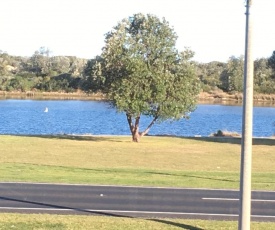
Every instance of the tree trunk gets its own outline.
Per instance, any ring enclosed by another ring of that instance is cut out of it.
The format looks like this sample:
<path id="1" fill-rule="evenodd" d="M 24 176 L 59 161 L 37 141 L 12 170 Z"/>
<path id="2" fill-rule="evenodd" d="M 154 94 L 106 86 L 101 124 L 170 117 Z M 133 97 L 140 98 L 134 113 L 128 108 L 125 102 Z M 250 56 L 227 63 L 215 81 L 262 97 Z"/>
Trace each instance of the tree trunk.
<path id="1" fill-rule="evenodd" d="M 139 140 L 140 138 L 148 133 L 150 129 L 151 128 L 158 118 L 158 116 L 154 117 L 154 118 L 147 128 L 142 132 L 139 132 L 139 126 L 140 116 L 137 116 L 135 119 L 135 123 L 134 125 L 132 121 L 132 117 L 131 115 L 126 113 L 127 119 L 132 136 L 132 141 L 135 142 L 139 142 Z"/>
<path id="2" fill-rule="evenodd" d="M 133 142 L 139 142 L 140 137 L 139 130 L 139 126 L 140 116 L 137 116 L 135 120 L 135 124 L 132 131 L 132 138 Z"/>
<path id="3" fill-rule="evenodd" d="M 139 124 L 140 116 L 137 116 L 135 119 L 135 123 L 134 125 L 132 121 L 132 117 L 131 115 L 126 113 L 128 123 L 132 136 L 132 141 L 135 142 L 139 142 L 139 140 L 141 136 L 139 132 Z"/>
<path id="4" fill-rule="evenodd" d="M 139 132 L 137 131 L 139 130 L 135 131 L 136 132 L 132 133 L 132 141 L 135 142 L 139 142 L 139 140 L 141 136 Z"/>

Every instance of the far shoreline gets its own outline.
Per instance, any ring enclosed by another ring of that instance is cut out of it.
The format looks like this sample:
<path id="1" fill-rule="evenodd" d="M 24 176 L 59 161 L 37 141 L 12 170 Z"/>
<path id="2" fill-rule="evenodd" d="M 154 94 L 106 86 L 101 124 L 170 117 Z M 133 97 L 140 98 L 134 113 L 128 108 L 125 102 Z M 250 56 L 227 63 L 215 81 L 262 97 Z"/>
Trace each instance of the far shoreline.
<path id="1" fill-rule="evenodd" d="M 81 91 L 68 93 L 69 92 L 48 92 L 26 91 L 28 92 L 13 91 L 9 92 L 5 91 L 0 91 L 0 100 L 11 99 L 17 99 L 40 100 L 84 100 L 103 101 L 107 99 L 103 94 L 97 93 L 86 93 Z M 212 92 L 209 93 L 205 92 L 201 92 L 198 96 L 198 104 L 215 104 L 236 105 L 241 105 L 243 101 L 243 97 L 242 93 L 234 93 L 230 94 L 220 91 Z M 257 105 L 269 106 L 274 107 L 275 105 L 275 94 L 254 94 L 254 104 Z"/>

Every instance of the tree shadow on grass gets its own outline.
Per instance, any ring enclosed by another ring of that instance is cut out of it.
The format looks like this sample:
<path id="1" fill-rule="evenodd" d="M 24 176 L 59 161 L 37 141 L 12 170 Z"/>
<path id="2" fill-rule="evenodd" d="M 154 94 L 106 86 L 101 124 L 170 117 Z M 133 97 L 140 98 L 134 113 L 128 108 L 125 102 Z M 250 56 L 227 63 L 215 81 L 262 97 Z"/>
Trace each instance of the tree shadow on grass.
<path id="1" fill-rule="evenodd" d="M 166 224 L 169 225 L 178 227 L 183 229 L 190 230 L 202 230 L 204 229 L 193 226 L 181 223 L 179 223 L 172 221 L 157 219 L 150 219 L 148 220 L 153 221 Z"/>
<path id="2" fill-rule="evenodd" d="M 73 135 L 62 134 L 58 135 L 15 135 L 21 137 L 33 137 L 49 139 L 53 139 L 68 140 L 84 141 L 88 141 L 101 142 L 99 141 L 106 142 L 123 142 L 123 140 L 119 140 L 118 136 L 111 136 L 105 135 L 107 136 L 101 135 L 103 136 L 97 135 L 91 136 L 93 135 Z M 131 141 L 131 137 L 129 135 L 129 142 Z"/>
<path id="3" fill-rule="evenodd" d="M 190 175 L 182 174 L 182 175 L 170 173 L 154 172 L 146 172 L 144 173 L 151 174 L 156 174 L 168 176 L 182 177 L 186 177 L 200 179 L 214 180 L 218 181 L 235 182 L 239 182 L 239 180 L 227 179 L 222 179 L 206 176 Z"/>
<path id="4" fill-rule="evenodd" d="M 242 139 L 243 138 L 238 137 L 186 137 L 184 138 L 189 139 L 202 141 L 211 142 L 222 143 L 239 144 L 240 146 Z M 256 138 L 255 136 L 252 140 L 252 144 L 255 145 L 267 145 L 274 146 L 275 144 L 275 139 L 273 138 Z"/>
<path id="5" fill-rule="evenodd" d="M 70 171 L 75 170 L 81 170 L 94 172 L 107 173 L 119 173 L 136 174 L 140 174 L 159 175 L 175 177 L 180 177 L 185 178 L 183 177 L 190 178 L 200 179 L 213 180 L 219 181 L 234 182 L 239 182 L 239 180 L 229 179 L 221 178 L 223 179 L 213 177 L 205 176 L 194 175 L 180 174 L 182 175 L 178 174 L 165 172 L 161 172 L 143 171 L 135 171 L 124 169 L 105 169 L 85 168 L 74 168 L 66 166 L 61 166 L 43 165 L 46 166 L 60 168 Z"/>
<path id="6" fill-rule="evenodd" d="M 135 174 L 137 173 L 142 174 L 159 175 L 175 177 L 189 178 L 200 179 L 225 182 L 239 183 L 239 177 L 238 175 L 237 179 L 217 178 L 208 176 L 193 175 L 181 174 L 182 175 L 178 174 L 165 172 L 152 172 L 148 171 L 142 172 L 136 171 L 132 171 L 125 169 L 122 170 L 118 169 L 97 169 L 85 168 L 83 169 L 89 171 L 99 172 L 112 173 L 124 173 Z M 264 180 L 256 181 L 254 178 L 253 184 L 275 184 L 275 181 L 262 181 Z M 67 168 L 69 167 L 61 166 L 57 166 L 60 167 Z M 82 170 L 83 168 L 82 168 L 78 168 Z"/>
<path id="7" fill-rule="evenodd" d="M 15 135 L 13 136 L 34 137 L 50 139 L 65 139 L 69 140 L 86 141 L 93 141 L 97 142 L 101 141 L 116 142 L 125 142 L 116 137 L 122 137 L 123 136 L 118 135 L 76 135 L 62 134 L 58 134 L 56 135 Z M 166 135 L 145 135 L 149 137 L 155 136 L 158 137 L 169 137 L 183 139 L 189 139 L 199 141 L 211 142 L 220 143 L 225 143 L 236 144 L 240 145 L 241 143 L 241 138 L 239 137 L 186 137 L 182 136 Z M 253 138 L 252 144 L 255 145 L 267 145 L 274 146 L 275 144 L 275 138 L 270 138 L 266 137 L 268 138 Z M 132 139 L 130 135 L 123 135 L 124 138 L 125 137 L 129 137 L 129 142 L 132 142 Z"/>
<path id="8" fill-rule="evenodd" d="M 49 211 L 60 211 L 72 211 L 79 212 L 87 214 L 113 217 L 128 218 L 135 218 L 134 216 L 128 215 L 123 215 L 117 214 L 110 212 L 95 211 L 86 209 L 76 208 L 71 207 L 45 203 L 33 201 L 18 199 L 7 197 L 0 197 L 1 200 L 23 203 L 34 205 L 38 205 L 38 209 L 42 207 L 43 207 Z M 183 229 L 190 230 L 202 230 L 204 229 L 193 226 L 181 223 L 178 223 L 174 221 L 163 220 L 161 219 L 147 219 L 148 221 L 152 221 L 162 223 L 171 226 L 175 226 Z M 29 208 L 25 208 L 26 210 Z M 17 208 L 20 209 L 20 208 L 21 207 Z M 41 210 L 42 209 L 38 210 L 41 211 Z"/>
<path id="9" fill-rule="evenodd" d="M 190 178 L 200 179 L 216 181 L 239 183 L 239 178 L 237 179 L 216 178 L 214 177 L 208 176 L 192 175 L 184 174 L 180 174 L 164 172 L 143 171 L 137 171 L 124 169 L 120 169 L 114 168 L 116 169 L 111 169 L 105 168 L 107 169 L 88 168 L 72 167 L 74 168 L 67 166 L 58 166 L 48 165 L 44 165 L 42 166 L 49 167 L 59 168 L 70 172 L 77 171 L 84 171 L 91 172 L 106 173 L 117 174 L 115 173 L 131 174 L 147 174 L 152 175 L 169 176 L 173 177 Z M 27 165 L 32 165 L 36 166 L 38 165 L 32 164 L 28 164 L 24 163 Z M 262 182 L 260 183 L 264 183 L 266 182 Z M 271 182 L 267 182 L 265 183 L 269 183 Z"/>
<path id="10" fill-rule="evenodd" d="M 240 137 L 228 137 L 230 136 L 218 137 L 212 136 L 206 137 L 208 136 L 203 137 L 199 136 L 195 137 L 185 136 L 167 135 L 157 135 L 154 136 L 160 137 L 167 137 L 183 139 L 188 139 L 192 140 L 208 142 L 223 143 L 237 144 L 240 145 L 241 143 L 242 138 Z M 275 145 L 275 138 L 273 137 L 262 137 L 264 138 L 258 137 L 253 137 L 252 144 L 255 145 L 268 145 L 272 146 Z M 155 135 L 148 135 L 149 136 L 153 136 Z"/>

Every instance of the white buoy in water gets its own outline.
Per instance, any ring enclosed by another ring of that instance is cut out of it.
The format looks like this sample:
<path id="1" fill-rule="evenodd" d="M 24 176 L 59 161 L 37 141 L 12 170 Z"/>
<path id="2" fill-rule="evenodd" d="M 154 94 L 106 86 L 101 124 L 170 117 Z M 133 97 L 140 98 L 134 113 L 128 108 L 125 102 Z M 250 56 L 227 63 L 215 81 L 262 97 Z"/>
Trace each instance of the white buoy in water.
<path id="1" fill-rule="evenodd" d="M 44 111 L 44 112 L 48 112 L 48 107 L 46 107 Z"/>

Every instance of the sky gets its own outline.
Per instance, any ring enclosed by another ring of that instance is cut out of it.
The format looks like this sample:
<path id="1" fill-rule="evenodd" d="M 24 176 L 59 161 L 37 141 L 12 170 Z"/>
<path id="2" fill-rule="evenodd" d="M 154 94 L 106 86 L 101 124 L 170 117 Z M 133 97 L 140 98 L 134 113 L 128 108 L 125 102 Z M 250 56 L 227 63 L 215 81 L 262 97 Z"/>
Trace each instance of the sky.
<path id="1" fill-rule="evenodd" d="M 101 54 L 101 50 L 104 45 L 104 35 L 111 30 L 120 21 L 136 13 L 152 14 L 160 18 L 165 18 L 174 29 L 178 37 L 176 48 L 181 52 L 186 46 L 195 52 L 193 60 L 205 63 L 212 61 L 219 61 L 226 62 L 232 56 L 238 57 L 244 54 L 245 46 L 245 0 L 1 0 L 0 11 L 0 50 L 4 51 L 11 55 L 30 56 L 41 47 L 48 47 L 51 51 L 51 55 L 75 56 L 90 59 Z M 253 17 L 253 47 L 254 59 L 270 57 L 275 49 L 275 0 L 254 0 L 251 9 L 251 17 Z"/>

